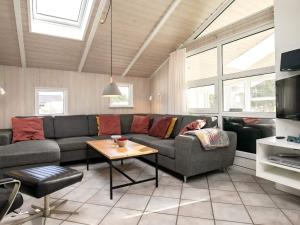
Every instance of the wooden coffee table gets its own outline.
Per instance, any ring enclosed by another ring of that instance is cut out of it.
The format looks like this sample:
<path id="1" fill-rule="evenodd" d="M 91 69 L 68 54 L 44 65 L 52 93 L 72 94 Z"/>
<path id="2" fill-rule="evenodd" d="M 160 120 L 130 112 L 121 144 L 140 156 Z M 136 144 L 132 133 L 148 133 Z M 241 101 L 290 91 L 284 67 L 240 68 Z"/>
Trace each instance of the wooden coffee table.
<path id="1" fill-rule="evenodd" d="M 86 142 L 88 146 L 86 153 L 87 170 L 89 170 L 89 151 L 92 150 L 96 151 L 103 155 L 106 160 L 110 166 L 110 199 L 114 198 L 113 197 L 113 189 L 123 188 L 124 187 L 154 180 L 156 181 L 156 187 L 158 187 L 158 150 L 136 143 L 128 140 L 125 147 L 120 147 L 111 140 L 102 140 L 88 141 Z M 140 157 L 147 155 L 155 155 L 155 177 L 136 181 L 129 176 L 118 168 L 113 165 L 113 161 L 124 160 L 124 159 Z M 112 169 L 114 169 L 126 177 L 130 182 L 125 184 L 114 186 L 113 185 Z"/>

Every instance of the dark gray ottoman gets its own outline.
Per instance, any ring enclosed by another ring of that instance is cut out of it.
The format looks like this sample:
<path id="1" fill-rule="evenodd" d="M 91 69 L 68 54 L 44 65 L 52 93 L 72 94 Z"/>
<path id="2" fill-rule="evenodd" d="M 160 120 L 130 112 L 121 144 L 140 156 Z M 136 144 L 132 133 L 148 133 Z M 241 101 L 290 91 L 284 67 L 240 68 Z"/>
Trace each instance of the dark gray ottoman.
<path id="1" fill-rule="evenodd" d="M 5 177 L 17 179 L 21 182 L 21 192 L 27 194 L 36 198 L 44 197 L 44 208 L 36 206 L 32 206 L 38 213 L 26 219 L 27 221 L 40 216 L 48 217 L 52 213 L 71 213 L 60 211 L 55 209 L 66 202 L 66 200 L 57 204 L 49 204 L 49 196 L 50 194 L 81 181 L 83 177 L 83 173 L 73 169 L 56 166 L 44 166 L 40 167 L 37 167 L 25 169 L 19 169 L 10 171 L 4 174 Z"/>

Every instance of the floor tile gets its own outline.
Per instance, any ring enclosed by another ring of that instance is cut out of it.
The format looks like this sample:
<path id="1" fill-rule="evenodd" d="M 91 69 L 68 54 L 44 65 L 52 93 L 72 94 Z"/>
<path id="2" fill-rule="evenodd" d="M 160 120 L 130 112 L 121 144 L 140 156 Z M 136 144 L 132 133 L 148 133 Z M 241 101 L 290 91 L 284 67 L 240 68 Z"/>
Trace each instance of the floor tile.
<path id="1" fill-rule="evenodd" d="M 256 181 L 252 175 L 241 173 L 234 173 L 230 174 L 230 176 L 232 181 L 248 182 L 256 182 Z"/>
<path id="2" fill-rule="evenodd" d="M 214 217 L 216 220 L 223 220 L 237 222 L 247 223 L 251 223 L 251 220 L 244 206 L 242 205 L 237 205 L 218 203 L 212 203 L 213 207 Z"/>
<path id="3" fill-rule="evenodd" d="M 74 222 L 66 221 L 65 221 L 60 225 L 82 225 L 82 224 Z"/>
<path id="4" fill-rule="evenodd" d="M 100 223 L 100 222 L 109 211 L 111 208 L 106 206 L 102 206 L 89 204 L 84 204 L 82 207 L 77 210 L 78 214 L 79 215 L 74 215 L 70 216 L 67 220 L 73 222 L 82 223 L 92 225 L 96 225 Z"/>
<path id="5" fill-rule="evenodd" d="M 230 181 L 214 180 L 208 180 L 209 185 L 209 189 L 221 190 L 230 191 L 236 191 L 236 190 L 232 182 Z"/>
<path id="6" fill-rule="evenodd" d="M 46 225 L 60 225 L 63 221 L 61 220 L 50 218 L 39 217 L 40 218 L 37 218 L 31 221 L 29 221 L 25 223 L 22 224 L 24 225 L 43 225 L 41 224 Z"/>
<path id="7" fill-rule="evenodd" d="M 64 204 L 63 204 L 57 208 L 55 209 L 60 210 L 66 211 L 73 212 L 74 212 L 79 208 L 81 207 L 83 203 L 71 201 L 68 201 Z M 52 212 L 51 217 L 54 218 L 64 220 L 68 218 L 71 214 L 53 214 Z"/>
<path id="8" fill-rule="evenodd" d="M 131 194 L 124 194 L 121 199 L 117 202 L 116 207 L 123 208 L 138 210 L 139 210 L 143 211 L 145 208 L 150 198 L 150 196 L 141 195 Z"/>
<path id="9" fill-rule="evenodd" d="M 242 204 L 242 202 L 237 192 L 228 191 L 216 190 L 210 190 L 210 193 L 212 202 L 226 203 L 235 204 Z"/>
<path id="10" fill-rule="evenodd" d="M 100 224 L 101 225 L 137 225 L 140 218 L 142 214 L 142 211 L 138 211 L 134 210 L 117 208 L 113 208 L 102 221 Z"/>
<path id="11" fill-rule="evenodd" d="M 280 210 L 275 208 L 258 207 L 252 206 L 247 206 L 248 211 L 255 225 L 256 224 L 261 224 L 280 225 L 292 225 Z"/>
<path id="12" fill-rule="evenodd" d="M 127 193 L 135 194 L 152 195 L 153 191 L 156 189 L 154 180 L 153 182 L 151 182 L 153 181 L 149 182 L 138 184 L 132 186 L 128 189 Z"/>
<path id="13" fill-rule="evenodd" d="M 241 223 L 229 221 L 224 221 L 216 220 L 215 223 L 215 225 L 248 225 L 251 223 Z"/>
<path id="14" fill-rule="evenodd" d="M 195 218 L 179 216 L 178 219 L 177 225 L 214 225 L 214 220 L 203 219 L 199 218 Z"/>
<path id="15" fill-rule="evenodd" d="M 153 194 L 153 196 L 157 196 L 173 198 L 180 198 L 181 192 L 181 186 L 171 186 L 163 185 L 159 185 L 158 188 L 156 188 Z"/>
<path id="16" fill-rule="evenodd" d="M 291 209 L 300 210 L 300 198 L 293 195 L 270 195 L 271 198 L 279 208 L 286 209 Z"/>
<path id="17" fill-rule="evenodd" d="M 171 215 L 155 213 L 147 213 L 143 215 L 139 223 L 139 225 L 155 225 L 159 224 L 166 225 L 176 225 L 176 219 L 177 219 L 175 215 Z"/>
<path id="18" fill-rule="evenodd" d="M 213 219 L 213 214 L 211 206 L 211 202 L 202 202 L 191 200 L 181 200 L 179 210 L 179 215 L 184 216 L 192 217 L 196 217 L 208 219 Z"/>
<path id="19" fill-rule="evenodd" d="M 263 189 L 261 188 L 259 184 L 255 183 L 247 182 L 234 182 L 235 188 L 236 186 L 237 191 L 242 192 L 260 193 L 265 193 Z"/>
<path id="20" fill-rule="evenodd" d="M 80 185 L 81 188 L 85 188 L 100 189 L 102 188 L 109 183 L 109 180 L 108 179 L 98 178 L 94 178 L 90 179 L 84 183 Z"/>
<path id="21" fill-rule="evenodd" d="M 178 210 L 179 203 L 179 199 L 170 198 L 160 197 L 152 197 L 150 200 L 146 209 L 147 212 L 153 212 L 169 214 L 176 215 Z"/>
<path id="22" fill-rule="evenodd" d="M 93 196 L 98 190 L 99 189 L 95 189 L 89 188 L 89 189 L 78 187 L 63 197 L 63 199 L 65 199 L 73 201 L 81 202 L 85 202 Z"/>
<path id="23" fill-rule="evenodd" d="M 275 184 L 273 183 L 261 183 L 260 185 L 267 194 L 274 195 L 285 195 L 288 194 L 284 192 L 276 189 L 275 186 Z"/>
<path id="24" fill-rule="evenodd" d="M 182 191 L 181 199 L 197 200 L 200 201 L 210 201 L 209 190 L 207 189 L 188 188 L 187 188 L 185 186 Z"/>
<path id="25" fill-rule="evenodd" d="M 272 207 L 275 207 L 276 209 L 276 206 L 269 196 L 265 194 L 249 193 L 240 193 L 240 196 L 242 200 L 245 205 L 254 206 Z"/>
<path id="26" fill-rule="evenodd" d="M 293 224 L 294 225 L 299 225 L 300 223 L 300 211 L 296 210 L 282 210 L 284 213 L 289 219 Z"/>
<path id="27" fill-rule="evenodd" d="M 111 201 L 110 196 L 110 192 L 107 190 L 102 189 L 102 190 L 99 191 L 88 200 L 87 203 L 95 204 L 99 205 L 108 206 L 114 206 L 119 199 L 125 194 L 121 192 L 119 192 L 113 191 L 113 198 Z"/>
<path id="28" fill-rule="evenodd" d="M 231 181 L 231 180 L 227 172 L 215 171 L 217 172 L 212 172 L 207 175 L 207 179 L 211 181 L 214 180 L 220 180 L 227 181 Z"/>
<path id="29" fill-rule="evenodd" d="M 159 180 L 159 184 L 162 185 L 177 186 L 182 186 L 182 184 L 183 182 L 177 178 L 169 176 L 164 176 Z"/>
<path id="30" fill-rule="evenodd" d="M 208 187 L 207 178 L 204 176 L 199 176 L 197 177 L 188 179 L 187 183 L 184 183 L 183 185 L 184 187 L 197 188 L 204 189 L 208 189 Z"/>
<path id="31" fill-rule="evenodd" d="M 75 187 L 67 187 L 65 188 L 64 188 L 51 194 L 50 196 L 51 198 L 55 198 L 57 199 L 61 198 L 73 190 L 74 190 Z"/>

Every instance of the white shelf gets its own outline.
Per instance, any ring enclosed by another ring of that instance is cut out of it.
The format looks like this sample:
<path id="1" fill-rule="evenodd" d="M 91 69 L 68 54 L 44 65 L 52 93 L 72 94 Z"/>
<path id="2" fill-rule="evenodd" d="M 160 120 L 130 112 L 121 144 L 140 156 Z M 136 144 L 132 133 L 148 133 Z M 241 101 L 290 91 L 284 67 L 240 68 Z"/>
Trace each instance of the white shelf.
<path id="1" fill-rule="evenodd" d="M 276 137 L 270 137 L 266 138 L 257 140 L 256 168 L 256 176 L 275 182 L 275 183 L 284 185 L 288 187 L 293 188 L 300 191 L 300 169 L 284 165 L 269 161 L 268 158 L 273 155 L 280 153 L 294 153 L 299 154 L 300 148 L 300 144 L 291 142 L 287 142 L 286 139 L 276 139 Z"/>

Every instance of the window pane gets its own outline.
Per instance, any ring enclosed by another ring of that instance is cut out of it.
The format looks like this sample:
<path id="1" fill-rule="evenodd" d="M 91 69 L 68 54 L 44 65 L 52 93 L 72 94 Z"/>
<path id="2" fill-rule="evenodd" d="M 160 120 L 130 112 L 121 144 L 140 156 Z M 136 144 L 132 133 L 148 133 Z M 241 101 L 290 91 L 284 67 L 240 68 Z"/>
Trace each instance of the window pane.
<path id="1" fill-rule="evenodd" d="M 224 96 L 224 111 L 253 112 L 275 112 L 275 108 L 276 104 L 275 99 L 275 74 L 266 74 L 268 75 L 257 76 L 237 79 L 229 80 L 223 82 Z"/>
<path id="2" fill-rule="evenodd" d="M 187 91 L 187 104 L 189 109 L 211 109 L 216 107 L 215 98 L 215 86 L 213 85 L 209 85 L 211 86 L 206 86 L 193 88 L 189 88 Z"/>
<path id="3" fill-rule="evenodd" d="M 207 78 L 213 77 L 217 76 L 217 50 L 215 47 L 214 49 L 208 50 L 204 52 L 191 56 L 186 59 L 186 81 L 190 81 Z"/>
<path id="4" fill-rule="evenodd" d="M 132 92 L 131 94 L 132 88 L 130 85 L 118 85 L 118 87 L 122 95 L 123 96 L 120 96 L 112 97 L 110 101 L 110 106 L 121 107 L 128 106 L 132 106 L 132 100 L 133 102 L 132 96 Z"/>
<path id="5" fill-rule="evenodd" d="M 198 38 L 202 37 L 208 34 L 226 26 L 245 18 L 258 12 L 271 6 L 273 6 L 273 0 L 235 0 L 235 2 L 230 5 L 211 25 L 200 34 Z"/>
<path id="6" fill-rule="evenodd" d="M 41 115 L 47 115 L 60 114 L 64 114 L 64 92 L 62 91 L 56 91 L 58 92 L 50 91 L 39 91 L 38 94 L 38 114 Z"/>
<path id="7" fill-rule="evenodd" d="M 272 29 L 238 40 L 230 43 L 223 46 L 223 73 L 226 74 L 234 73 L 248 70 L 261 68 L 275 65 L 275 52 L 274 33 L 274 29 Z"/>

